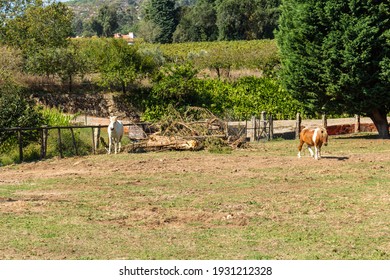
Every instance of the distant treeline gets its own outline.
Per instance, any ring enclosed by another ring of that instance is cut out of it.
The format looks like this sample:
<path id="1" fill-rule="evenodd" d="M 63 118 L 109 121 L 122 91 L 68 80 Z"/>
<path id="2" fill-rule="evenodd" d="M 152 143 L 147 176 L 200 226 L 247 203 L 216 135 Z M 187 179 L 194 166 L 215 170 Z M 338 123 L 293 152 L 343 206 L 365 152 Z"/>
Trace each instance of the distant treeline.
<path id="1" fill-rule="evenodd" d="M 267 39 L 273 38 L 279 16 L 280 0 L 194 0 L 190 1 L 174 0 L 143 0 L 113 1 L 84 1 L 79 0 L 67 2 L 67 5 L 74 11 L 75 15 L 73 22 L 73 36 L 82 36 L 86 37 L 97 36 L 111 37 L 116 33 L 126 34 L 130 32 L 134 32 L 139 37 L 148 42 L 161 43 L 212 41 Z"/>

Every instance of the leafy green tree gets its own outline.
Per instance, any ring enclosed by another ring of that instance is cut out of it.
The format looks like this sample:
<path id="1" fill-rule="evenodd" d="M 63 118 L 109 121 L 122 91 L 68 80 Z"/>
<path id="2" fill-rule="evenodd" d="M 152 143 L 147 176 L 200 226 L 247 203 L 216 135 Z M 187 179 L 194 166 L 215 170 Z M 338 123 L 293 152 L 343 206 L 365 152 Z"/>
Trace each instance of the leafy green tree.
<path id="1" fill-rule="evenodd" d="M 65 4 L 61 3 L 54 3 L 47 6 L 32 5 L 27 8 L 25 13 L 7 22 L 5 43 L 21 49 L 25 58 L 25 70 L 31 73 L 49 76 L 59 75 L 64 81 L 67 80 L 71 89 L 71 80 L 70 71 L 77 72 L 76 68 L 80 68 L 80 65 L 73 55 L 71 60 L 70 54 L 74 53 L 72 48 L 69 48 L 69 42 L 68 38 L 72 32 L 72 24 L 73 14 Z"/>
<path id="2" fill-rule="evenodd" d="M 130 6 L 126 8 L 120 7 L 117 8 L 117 12 L 118 32 L 125 34 L 129 33 L 131 31 L 135 31 L 136 25 L 138 21 L 138 12 L 135 4 L 132 5 L 134 6 Z"/>
<path id="3" fill-rule="evenodd" d="M 174 34 L 174 42 L 197 41 L 215 41 L 218 37 L 218 28 L 216 24 L 217 15 L 216 14 L 215 4 L 215 0 L 198 0 L 194 6 L 190 8 L 183 8 L 183 14 Z"/>
<path id="4" fill-rule="evenodd" d="M 274 118 L 294 118 L 300 105 L 298 101 L 292 98 L 281 86 L 277 80 L 265 77 L 260 78 L 250 77 L 241 78 L 234 82 L 221 80 L 197 78 L 198 71 L 190 64 L 183 65 L 171 65 L 161 68 L 160 72 L 153 78 L 153 86 L 150 95 L 145 101 L 145 105 L 146 109 L 143 117 L 147 120 L 156 120 L 169 113 L 171 107 L 175 108 L 176 111 L 183 112 L 190 106 L 201 107 L 206 108 L 218 116 L 224 117 L 228 116 L 231 119 L 248 119 L 253 115 L 260 115 L 261 111 L 267 111 L 273 114 Z"/>
<path id="5" fill-rule="evenodd" d="M 251 23 L 250 31 L 251 33 L 251 37 L 258 39 L 273 39 L 275 30 L 277 30 L 279 15 L 280 17 L 280 8 L 279 10 L 281 0 L 258 0 L 257 3 L 256 8 L 252 16 Z"/>
<path id="6" fill-rule="evenodd" d="M 9 85 L 5 87 L 0 87 L 0 127 L 10 128 L 11 127 L 35 127 L 43 124 L 43 118 L 41 114 L 37 109 L 33 101 L 27 98 L 25 94 L 22 93 L 22 89 L 18 86 L 14 85 Z M 8 141 L 14 141 L 16 137 L 15 133 L 4 132 L 0 132 L 0 145 L 1 145 Z M 33 132 L 27 132 L 24 136 L 24 141 L 25 143 L 31 140 L 36 140 L 38 135 Z"/>
<path id="7" fill-rule="evenodd" d="M 175 31 L 173 34 L 173 42 L 180 42 L 197 41 L 198 35 L 198 31 L 194 26 L 192 20 L 192 18 L 190 14 L 192 9 L 188 7 L 182 7 L 179 12 L 180 16 L 179 17 L 180 19 Z"/>
<path id="8" fill-rule="evenodd" d="M 154 70 L 155 66 L 153 59 L 146 55 L 141 55 L 137 47 L 128 45 L 126 41 L 121 39 L 107 39 L 98 56 L 99 64 L 99 69 L 101 76 L 100 82 L 102 86 L 107 86 L 107 87 L 120 85 L 123 93 L 126 93 L 127 87 L 137 79 L 143 75 L 151 72 Z"/>
<path id="9" fill-rule="evenodd" d="M 21 81 L 17 78 L 21 76 L 23 61 L 22 56 L 20 51 L 7 46 L 0 46 L 0 84 L 3 88 L 9 85 L 21 84 Z"/>
<path id="10" fill-rule="evenodd" d="M 211 90 L 205 90 L 207 81 L 197 78 L 198 70 L 190 64 L 185 64 L 181 65 L 177 64 L 172 64 L 162 67 L 152 80 L 153 86 L 149 97 L 144 101 L 146 109 L 143 118 L 146 120 L 157 120 L 169 113 L 171 108 L 175 108 L 176 111 L 183 112 L 189 106 L 205 107 L 206 108 L 212 104 L 211 95 L 210 96 Z"/>
<path id="11" fill-rule="evenodd" d="M 89 68 L 88 66 L 87 57 L 85 57 L 80 49 L 77 44 L 72 43 L 66 48 L 60 48 L 56 50 L 55 63 L 57 65 L 57 69 L 56 73 L 61 79 L 63 83 L 67 83 L 69 92 L 72 92 L 74 80 L 77 75 L 84 77 L 85 74 L 88 73 Z"/>
<path id="12" fill-rule="evenodd" d="M 111 37 L 113 36 L 115 32 L 119 25 L 118 24 L 117 14 L 115 6 L 112 6 L 104 5 L 99 9 L 97 17 L 92 20 L 92 28 L 96 33 L 98 36 Z"/>
<path id="13" fill-rule="evenodd" d="M 282 70 L 281 75 L 284 85 L 293 96 L 306 104 L 306 109 L 314 114 L 322 111 L 340 113 L 361 114 L 369 116 L 373 121 L 381 138 L 389 138 L 389 125 L 386 117 L 390 109 L 390 85 L 389 72 L 390 50 L 389 32 L 390 28 L 390 4 L 386 1 L 325 0 L 283 0 L 279 31 L 277 37 L 282 59 Z"/>
<path id="14" fill-rule="evenodd" d="M 97 35 L 95 31 L 94 30 L 93 25 L 95 22 L 95 20 L 93 19 L 89 20 L 87 20 L 83 21 L 82 30 L 80 34 L 78 34 L 82 36 L 80 37 L 85 37 L 87 38 L 92 37 Z"/>
<path id="15" fill-rule="evenodd" d="M 248 119 L 254 115 L 260 116 L 262 110 L 272 114 L 275 119 L 289 119 L 294 118 L 300 105 L 298 101 L 292 98 L 281 86 L 278 80 L 273 79 L 266 77 L 259 78 L 253 77 L 243 77 L 232 84 L 233 90 L 230 91 L 225 101 L 229 104 L 232 109 L 233 116 L 239 119 Z"/>
<path id="16" fill-rule="evenodd" d="M 217 19 L 216 23 L 219 31 L 219 40 L 247 40 L 269 38 L 273 38 L 273 32 L 276 27 L 279 14 L 279 8 L 280 1 L 276 0 L 243 0 L 239 1 L 233 0 L 217 0 L 216 6 L 217 14 Z"/>
<path id="17" fill-rule="evenodd" d="M 171 43 L 172 41 L 173 34 L 175 30 L 178 23 L 177 20 L 177 11 L 175 7 L 175 0 L 150 0 L 146 6 L 146 20 L 152 22 L 158 29 L 158 34 L 154 37 L 154 42 L 161 43 Z"/>
<path id="18" fill-rule="evenodd" d="M 232 0 L 221 0 L 217 7 L 217 24 L 219 31 L 219 40 L 243 40 L 247 39 L 247 32 L 250 28 L 250 19 L 251 15 L 255 8 L 255 4 L 253 0 L 244 0 L 240 1 Z"/>
<path id="19" fill-rule="evenodd" d="M 84 30 L 84 22 L 80 19 L 76 19 L 78 20 L 74 20 L 72 24 L 73 36 L 78 36 L 82 35 L 82 34 Z"/>
<path id="20" fill-rule="evenodd" d="M 26 54 L 33 53 L 40 49 L 43 49 L 47 47 L 62 47 L 68 44 L 68 38 L 72 33 L 72 24 L 73 14 L 69 8 L 63 3 L 54 3 L 48 6 L 29 6 L 23 15 L 14 18 L 8 21 L 6 27 L 4 27 L 4 36 L 3 40 L 6 44 L 18 47 Z"/>
<path id="21" fill-rule="evenodd" d="M 152 92 L 156 98 L 164 103 L 170 103 L 176 107 L 181 107 L 190 104 L 195 105 L 194 103 L 197 99 L 196 87 L 193 86 L 198 70 L 194 69 L 191 65 L 170 65 L 170 66 L 162 68 L 159 73 L 155 76 L 153 80 L 154 86 Z"/>
<path id="22" fill-rule="evenodd" d="M 33 6 L 42 6 L 44 1 L 41 0 L 16 0 L 10 1 L 0 0 L 0 28 L 4 28 L 8 22 L 9 21 L 24 14 L 28 7 Z"/>

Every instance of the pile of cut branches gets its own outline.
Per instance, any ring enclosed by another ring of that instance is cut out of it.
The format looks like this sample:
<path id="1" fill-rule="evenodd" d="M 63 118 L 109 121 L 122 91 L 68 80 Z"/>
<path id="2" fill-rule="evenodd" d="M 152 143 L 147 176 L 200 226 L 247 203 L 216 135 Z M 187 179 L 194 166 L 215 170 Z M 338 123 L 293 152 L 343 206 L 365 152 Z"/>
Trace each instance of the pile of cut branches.
<path id="1" fill-rule="evenodd" d="M 204 137 L 204 138 L 212 136 L 219 137 L 226 137 L 226 128 L 227 124 L 213 114 L 208 110 L 204 108 L 198 107 L 189 107 L 185 113 L 181 114 L 177 110 L 172 109 L 170 114 L 168 115 L 159 122 L 160 132 L 158 132 L 162 135 L 167 136 L 196 137 Z"/>
<path id="2" fill-rule="evenodd" d="M 176 110 L 172 108 L 169 115 L 167 115 L 155 125 L 158 131 L 148 137 L 148 138 L 132 144 L 125 148 L 130 152 L 158 150 L 198 150 L 206 148 L 204 144 L 206 139 L 213 138 L 218 138 L 227 146 L 231 146 L 231 148 L 235 148 L 239 147 L 241 142 L 245 141 L 245 139 L 238 139 L 232 143 L 229 143 L 227 132 L 227 123 L 217 117 L 208 110 L 200 107 L 189 107 L 185 113 L 181 114 Z"/>

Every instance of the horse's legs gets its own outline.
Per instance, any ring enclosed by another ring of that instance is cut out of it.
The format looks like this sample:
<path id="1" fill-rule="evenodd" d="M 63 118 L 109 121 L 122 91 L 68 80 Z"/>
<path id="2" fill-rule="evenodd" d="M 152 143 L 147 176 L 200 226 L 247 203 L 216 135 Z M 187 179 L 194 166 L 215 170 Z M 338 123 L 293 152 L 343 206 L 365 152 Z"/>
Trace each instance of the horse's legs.
<path id="1" fill-rule="evenodd" d="M 121 150 L 121 138 L 123 137 L 119 137 L 119 139 L 118 143 L 119 147 L 118 152 L 122 151 Z"/>
<path id="2" fill-rule="evenodd" d="M 111 154 L 112 140 L 109 136 L 109 141 L 108 154 Z"/>
<path id="3" fill-rule="evenodd" d="M 314 146 L 315 150 L 314 158 L 317 160 L 319 159 L 319 150 L 317 146 Z"/>
<path id="4" fill-rule="evenodd" d="M 314 155 L 313 149 L 312 151 L 310 144 L 309 146 L 308 144 L 308 149 L 311 155 L 312 158 Z M 315 148 L 316 150 L 316 147 Z"/>
<path id="5" fill-rule="evenodd" d="M 304 143 L 301 139 L 300 142 L 298 146 L 298 158 L 301 158 L 301 153 L 302 147 Z"/>
<path id="6" fill-rule="evenodd" d="M 319 146 L 318 144 L 318 159 L 322 158 L 321 157 L 321 145 L 322 147 L 321 143 Z"/>

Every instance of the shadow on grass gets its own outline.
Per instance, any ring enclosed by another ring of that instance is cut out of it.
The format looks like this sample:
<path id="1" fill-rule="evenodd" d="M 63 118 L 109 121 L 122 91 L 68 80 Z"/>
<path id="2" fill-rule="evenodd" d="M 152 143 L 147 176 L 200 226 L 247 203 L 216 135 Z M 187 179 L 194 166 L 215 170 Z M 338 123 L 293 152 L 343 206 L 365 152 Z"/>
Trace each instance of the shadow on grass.
<path id="1" fill-rule="evenodd" d="M 321 156 L 321 158 L 326 159 L 330 159 L 335 160 L 344 161 L 349 159 L 349 157 L 345 156 Z"/>
<path id="2" fill-rule="evenodd" d="M 356 133 L 354 134 L 350 134 L 340 135 L 334 136 L 334 139 L 380 139 L 378 133 Z"/>

